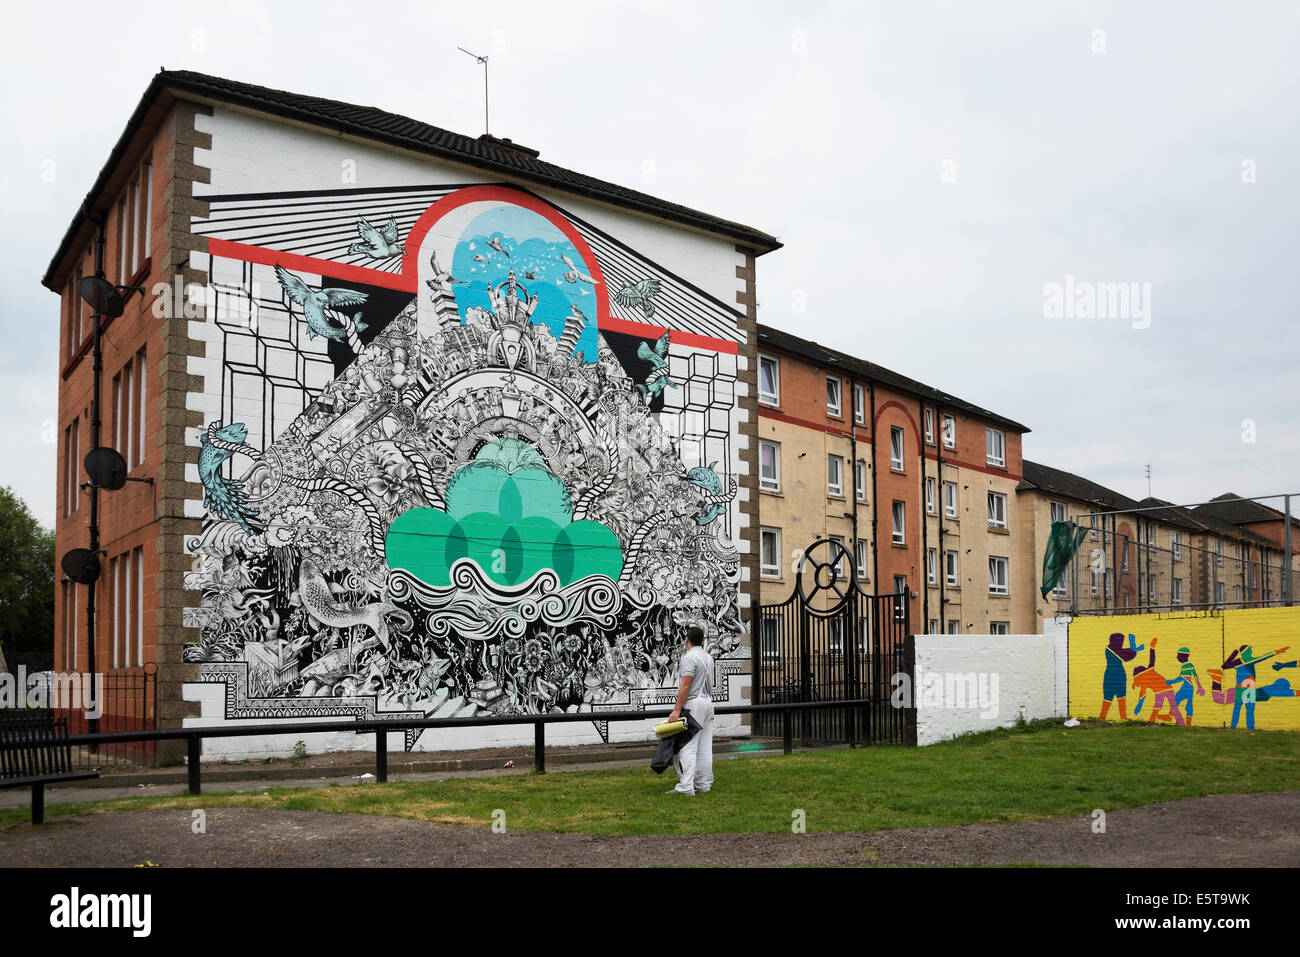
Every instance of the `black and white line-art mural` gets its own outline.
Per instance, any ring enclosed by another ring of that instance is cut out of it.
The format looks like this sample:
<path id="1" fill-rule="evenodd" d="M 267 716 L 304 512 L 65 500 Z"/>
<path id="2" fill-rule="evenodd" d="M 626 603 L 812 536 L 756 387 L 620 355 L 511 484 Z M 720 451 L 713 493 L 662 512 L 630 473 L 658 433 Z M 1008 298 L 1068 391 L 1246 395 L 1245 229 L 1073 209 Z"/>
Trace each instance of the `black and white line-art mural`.
<path id="1" fill-rule="evenodd" d="M 209 198 L 212 212 L 195 230 L 209 234 L 213 284 L 230 295 L 260 300 L 253 319 L 209 332 L 220 347 L 222 402 L 198 437 L 204 530 L 187 543 L 195 563 L 186 584 L 203 597 L 185 616 L 201 637 L 184 652 L 204 680 L 226 683 L 226 717 L 512 714 L 623 709 L 669 701 L 684 626 L 702 625 L 723 692 L 743 660 L 734 452 L 736 348 L 735 312 L 593 228 L 516 188 L 475 187 L 323 192 L 289 207 L 329 225 L 277 232 L 308 237 L 297 250 L 276 242 L 256 208 L 285 209 L 269 195 Z"/>

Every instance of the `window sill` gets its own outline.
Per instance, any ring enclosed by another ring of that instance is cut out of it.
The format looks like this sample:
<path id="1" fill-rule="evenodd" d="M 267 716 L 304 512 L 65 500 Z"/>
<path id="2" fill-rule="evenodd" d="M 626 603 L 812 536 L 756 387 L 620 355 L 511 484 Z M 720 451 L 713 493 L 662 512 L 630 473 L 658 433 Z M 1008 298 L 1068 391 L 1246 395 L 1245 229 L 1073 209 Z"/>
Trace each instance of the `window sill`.
<path id="1" fill-rule="evenodd" d="M 1010 535 L 1009 529 L 1004 526 L 988 525 L 987 530 L 990 534 Z"/>
<path id="2" fill-rule="evenodd" d="M 902 550 L 906 550 L 907 546 L 905 542 L 891 542 L 891 547 Z"/>

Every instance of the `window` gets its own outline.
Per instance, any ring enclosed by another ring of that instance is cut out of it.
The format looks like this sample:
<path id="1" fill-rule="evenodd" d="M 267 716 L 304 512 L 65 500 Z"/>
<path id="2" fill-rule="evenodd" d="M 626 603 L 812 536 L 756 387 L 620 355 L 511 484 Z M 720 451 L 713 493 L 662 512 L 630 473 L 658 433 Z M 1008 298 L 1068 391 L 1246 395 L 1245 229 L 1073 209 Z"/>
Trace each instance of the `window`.
<path id="1" fill-rule="evenodd" d="M 987 492 L 988 524 L 993 527 L 1002 528 L 1007 528 L 1007 499 L 1005 493 Z"/>
<path id="2" fill-rule="evenodd" d="M 989 556 L 989 593 L 993 595 L 1008 595 L 1008 561 L 1007 557 Z"/>
<path id="3" fill-rule="evenodd" d="M 1129 571 L 1129 540 L 1128 536 L 1123 536 L 1121 540 L 1121 571 Z"/>
<path id="4" fill-rule="evenodd" d="M 894 575 L 894 620 L 903 622 L 906 618 L 908 595 L 908 586 L 906 576 Z"/>
<path id="5" fill-rule="evenodd" d="M 759 360 L 759 401 L 772 405 L 779 405 L 780 399 L 779 365 L 777 359 L 760 355 Z"/>
<path id="6" fill-rule="evenodd" d="M 827 377 L 826 384 L 826 407 L 828 415 L 838 417 L 842 416 L 841 395 L 841 380 L 836 377 Z"/>
<path id="7" fill-rule="evenodd" d="M 780 629 L 781 619 L 774 615 L 763 615 L 761 619 L 760 628 L 761 648 L 764 659 L 771 661 L 780 658 Z"/>
<path id="8" fill-rule="evenodd" d="M 143 661 L 143 547 L 137 547 L 109 561 L 109 584 L 111 588 L 106 618 L 111 622 L 112 666 L 116 668 L 139 666 Z"/>
<path id="9" fill-rule="evenodd" d="M 146 451 L 145 427 L 146 423 L 146 374 L 147 366 L 145 349 L 141 349 L 136 355 L 135 360 L 134 390 L 132 400 L 134 414 L 136 442 L 132 450 L 124 452 L 129 462 L 132 452 L 135 457 L 134 462 L 138 465 L 144 462 Z"/>
<path id="10" fill-rule="evenodd" d="M 953 482 L 944 482 L 945 515 L 950 518 L 957 518 L 958 514 L 957 499 L 957 485 Z"/>
<path id="11" fill-rule="evenodd" d="M 1090 572 L 1090 593 L 1094 598 L 1098 593 L 1098 572 L 1093 568 Z"/>
<path id="12" fill-rule="evenodd" d="M 1112 592 L 1112 582 L 1109 570 L 1107 569 L 1103 574 L 1104 599 L 1110 599 Z"/>
<path id="13" fill-rule="evenodd" d="M 780 491 L 780 447 L 775 443 L 760 441 L 759 446 L 760 471 L 759 482 L 760 489 L 771 491 Z"/>
<path id="14" fill-rule="evenodd" d="M 937 480 L 933 477 L 927 476 L 925 488 L 926 490 L 926 510 L 928 514 L 935 514 L 937 506 L 937 493 L 936 488 Z"/>
<path id="15" fill-rule="evenodd" d="M 928 407 L 924 408 L 924 428 L 925 442 L 928 444 L 934 444 L 934 410 Z"/>
<path id="16" fill-rule="evenodd" d="M 1010 633 L 1009 626 L 1009 622 L 1003 621 L 991 621 L 989 634 L 994 635 L 1007 635 Z"/>
<path id="17" fill-rule="evenodd" d="M 844 566 L 844 557 L 846 552 L 839 549 L 831 549 L 838 556 L 835 568 L 835 574 L 837 578 L 847 578 L 847 570 Z M 844 538 L 840 535 L 829 535 L 829 540 L 843 548 L 844 544 Z"/>
<path id="18" fill-rule="evenodd" d="M 144 213 L 141 225 L 144 258 L 148 259 L 151 255 L 151 227 L 152 205 L 152 167 L 150 163 L 144 163 L 142 177 L 144 185 Z"/>
<path id="19" fill-rule="evenodd" d="M 1062 503 L 1050 502 L 1050 520 L 1054 523 L 1067 521 L 1067 511 L 1066 506 Z"/>
<path id="20" fill-rule="evenodd" d="M 63 639 L 64 643 L 63 666 L 64 670 L 74 670 L 76 666 L 76 586 L 69 581 L 63 581 L 62 586 L 63 610 Z"/>
<path id="21" fill-rule="evenodd" d="M 928 623 L 927 634 L 939 634 L 939 624 L 937 619 L 930 619 Z"/>
<path id="22" fill-rule="evenodd" d="M 1089 515 L 1089 521 L 1090 529 L 1089 536 L 1092 541 L 1097 539 L 1097 515 Z"/>
<path id="23" fill-rule="evenodd" d="M 904 470 L 904 439 L 902 427 L 891 427 L 890 433 L 891 445 L 891 469 L 900 472 Z"/>
<path id="24" fill-rule="evenodd" d="M 945 550 L 945 581 L 947 586 L 951 588 L 959 587 L 959 558 L 957 550 Z"/>
<path id="25" fill-rule="evenodd" d="M 955 417 L 951 415 L 944 415 L 942 428 L 943 430 L 943 443 L 946 448 L 955 449 Z"/>
<path id="26" fill-rule="evenodd" d="M 1219 539 L 1214 542 L 1214 548 L 1216 565 L 1221 567 L 1224 562 L 1224 554 L 1223 541 Z"/>
<path id="27" fill-rule="evenodd" d="M 843 495 L 843 480 L 842 469 L 843 461 L 840 456 L 830 455 L 828 459 L 827 486 L 828 495 L 839 497 Z"/>
<path id="28" fill-rule="evenodd" d="M 1126 592 L 1122 597 L 1122 607 L 1126 609 L 1130 607 L 1130 601 L 1129 596 Z"/>
<path id="29" fill-rule="evenodd" d="M 843 653 L 843 618 L 838 616 L 827 619 L 828 654 L 832 657 L 841 657 Z"/>
<path id="30" fill-rule="evenodd" d="M 865 460 L 859 459 L 855 464 L 855 493 L 858 501 L 866 502 L 867 477 L 866 476 L 867 464 Z"/>
<path id="31" fill-rule="evenodd" d="M 1234 602 L 1239 604 L 1243 601 L 1242 589 L 1242 585 L 1234 585 Z"/>
<path id="32" fill-rule="evenodd" d="M 986 459 L 988 464 L 999 466 L 1005 466 L 1005 435 L 1003 431 L 991 429 L 986 429 Z"/>
<path id="33" fill-rule="evenodd" d="M 1171 534 L 1171 545 L 1172 555 L 1175 560 L 1181 559 L 1182 555 L 1182 546 L 1181 533 L 1174 530 Z"/>
<path id="34" fill-rule="evenodd" d="M 934 547 L 927 550 L 927 581 L 929 585 L 937 585 L 937 551 Z"/>
<path id="35" fill-rule="evenodd" d="M 865 413 L 864 390 L 861 385 L 854 385 L 853 389 L 854 403 L 854 416 L 855 422 L 861 424 L 865 423 Z"/>
<path id="36" fill-rule="evenodd" d="M 865 580 L 867 577 L 868 542 L 862 538 L 855 541 L 855 553 L 858 578 Z"/>
<path id="37" fill-rule="evenodd" d="M 1182 579 L 1178 578 L 1171 579 L 1171 603 L 1175 605 L 1181 605 L 1183 600 Z"/>
<path id="38" fill-rule="evenodd" d="M 948 634 L 952 635 L 961 634 L 961 629 L 960 622 L 954 619 L 948 621 Z"/>
<path id="39" fill-rule="evenodd" d="M 781 578 L 780 546 L 780 529 L 764 527 L 760 529 L 760 572 L 763 577 Z"/>
<path id="40" fill-rule="evenodd" d="M 1147 597 L 1147 575 L 1143 572 L 1139 572 L 1138 579 L 1138 595 L 1139 601 L 1144 601 Z"/>
<path id="41" fill-rule="evenodd" d="M 116 259 L 117 269 L 121 284 L 129 283 L 130 275 L 127 271 L 130 265 L 127 253 L 129 236 L 128 215 L 128 209 L 125 199 L 118 201 L 117 210 L 119 223 L 118 236 L 118 246 Z"/>
<path id="42" fill-rule="evenodd" d="M 901 501 L 893 501 L 891 510 L 892 520 L 892 544 L 901 545 L 905 544 L 905 503 Z"/>
<path id="43" fill-rule="evenodd" d="M 1225 599 L 1225 584 L 1222 582 L 1215 582 L 1214 586 L 1215 600 L 1216 604 L 1223 604 Z"/>
<path id="44" fill-rule="evenodd" d="M 1066 577 L 1063 575 L 1053 589 L 1053 595 L 1059 598 L 1068 596 L 1068 587 Z"/>

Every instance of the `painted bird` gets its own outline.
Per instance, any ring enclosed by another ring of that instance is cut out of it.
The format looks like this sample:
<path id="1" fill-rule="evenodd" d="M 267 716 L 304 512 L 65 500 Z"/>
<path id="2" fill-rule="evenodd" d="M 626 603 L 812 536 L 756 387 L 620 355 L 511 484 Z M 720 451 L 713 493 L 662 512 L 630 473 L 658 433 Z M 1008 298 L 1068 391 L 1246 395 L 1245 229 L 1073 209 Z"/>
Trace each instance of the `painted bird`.
<path id="1" fill-rule="evenodd" d="M 425 282 L 428 287 L 435 290 L 449 284 L 458 283 L 463 282 L 454 278 L 451 273 L 443 269 L 439 264 L 436 257 L 436 253 L 431 253 L 430 260 L 431 278 Z"/>
<path id="2" fill-rule="evenodd" d="M 511 254 L 503 248 L 500 238 L 495 236 L 488 240 L 487 245 L 491 248 L 511 259 Z"/>
<path id="3" fill-rule="evenodd" d="M 476 253 L 473 257 L 473 261 L 477 262 L 486 263 L 488 262 L 488 259 L 480 254 Z"/>
<path id="4" fill-rule="evenodd" d="M 661 286 L 661 280 L 651 278 L 632 283 L 625 283 L 615 294 L 616 301 L 627 308 L 640 308 L 647 318 L 652 317 L 655 309 L 654 298 L 659 293 Z"/>
<path id="5" fill-rule="evenodd" d="M 355 226 L 362 240 L 349 246 L 349 253 L 355 255 L 365 255 L 372 259 L 384 259 L 404 254 L 404 245 L 398 242 L 399 231 L 395 219 L 391 218 L 381 229 L 377 229 L 364 219 L 359 217 Z"/>
<path id="6" fill-rule="evenodd" d="M 646 403 L 660 394 L 666 387 L 679 388 L 679 384 L 670 378 L 666 356 L 668 351 L 670 333 L 666 333 L 658 339 L 653 348 L 644 340 L 638 345 L 637 354 L 640 359 L 649 363 L 652 368 L 644 384 L 638 384 L 633 387 Z"/>
<path id="7" fill-rule="evenodd" d="M 691 468 L 684 477 L 684 481 L 695 486 L 705 494 L 701 504 L 701 511 L 696 519 L 698 525 L 704 526 L 726 513 L 728 505 L 736 494 L 737 484 L 735 478 L 731 478 L 729 492 L 724 492 L 721 480 L 714 470 L 717 463 L 713 462 L 706 467 Z"/>
<path id="8" fill-rule="evenodd" d="M 224 477 L 221 473 L 222 465 L 237 452 L 253 453 L 246 443 L 247 429 L 243 423 L 232 423 L 223 427 L 220 422 L 213 422 L 201 437 L 198 467 L 198 474 L 204 490 L 203 500 L 206 508 L 221 519 L 236 522 L 246 532 L 251 531 L 250 520 L 257 518 L 257 512 L 247 505 L 248 498 L 242 482 Z"/>
<path id="9" fill-rule="evenodd" d="M 574 283 L 581 282 L 594 285 L 598 282 L 585 273 L 581 271 L 578 267 L 567 255 L 561 254 L 561 258 L 568 269 L 564 274 L 564 279 L 570 283 Z"/>
<path id="10" fill-rule="evenodd" d="M 343 342 L 347 340 L 347 319 L 340 325 L 334 325 L 326 315 L 325 310 L 360 305 L 367 301 L 368 293 L 348 289 L 334 288 L 314 289 L 299 277 L 276 265 L 275 271 L 282 288 L 291 301 L 302 306 L 310 339 L 322 335 L 330 339 Z M 368 327 L 361 320 L 359 311 L 350 320 L 358 333 Z"/>
<path id="11" fill-rule="evenodd" d="M 530 270 L 525 273 L 523 278 L 529 280 L 534 280 L 537 278 L 536 274 L 534 270 Z"/>

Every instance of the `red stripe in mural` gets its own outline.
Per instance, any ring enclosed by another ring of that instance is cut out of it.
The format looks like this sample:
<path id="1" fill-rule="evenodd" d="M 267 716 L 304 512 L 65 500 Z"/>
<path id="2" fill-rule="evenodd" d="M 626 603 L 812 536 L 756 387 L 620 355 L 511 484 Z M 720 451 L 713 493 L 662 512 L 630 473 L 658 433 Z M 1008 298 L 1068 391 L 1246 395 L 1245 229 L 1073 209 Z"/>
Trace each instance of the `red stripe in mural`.
<path id="1" fill-rule="evenodd" d="M 383 287 L 415 294 L 417 281 L 415 275 L 396 274 L 368 268 L 214 238 L 209 238 L 209 252 L 213 255 L 271 266 L 280 265 L 286 268 L 313 273 L 331 278 Z"/>
<path id="2" fill-rule="evenodd" d="M 610 316 L 599 324 L 599 328 L 655 340 L 667 332 L 671 333 L 670 341 L 675 344 L 700 348 L 732 354 L 738 354 L 738 342 L 720 339 L 658 326 L 630 321 Z"/>
<path id="3" fill-rule="evenodd" d="M 402 273 L 393 273 L 211 237 L 208 241 L 210 254 L 270 266 L 280 265 L 285 268 L 415 294 L 418 290 L 418 259 L 420 247 L 429 231 L 438 220 L 461 206 L 477 202 L 501 202 L 520 206 L 539 214 L 563 233 L 574 246 L 596 281 L 597 328 L 653 339 L 671 331 L 671 341 L 681 345 L 738 355 L 738 342 L 616 318 L 609 314 L 607 287 L 597 257 L 572 224 L 548 204 L 532 195 L 501 186 L 476 186 L 460 189 L 431 204 L 413 225 L 406 238 Z"/>

